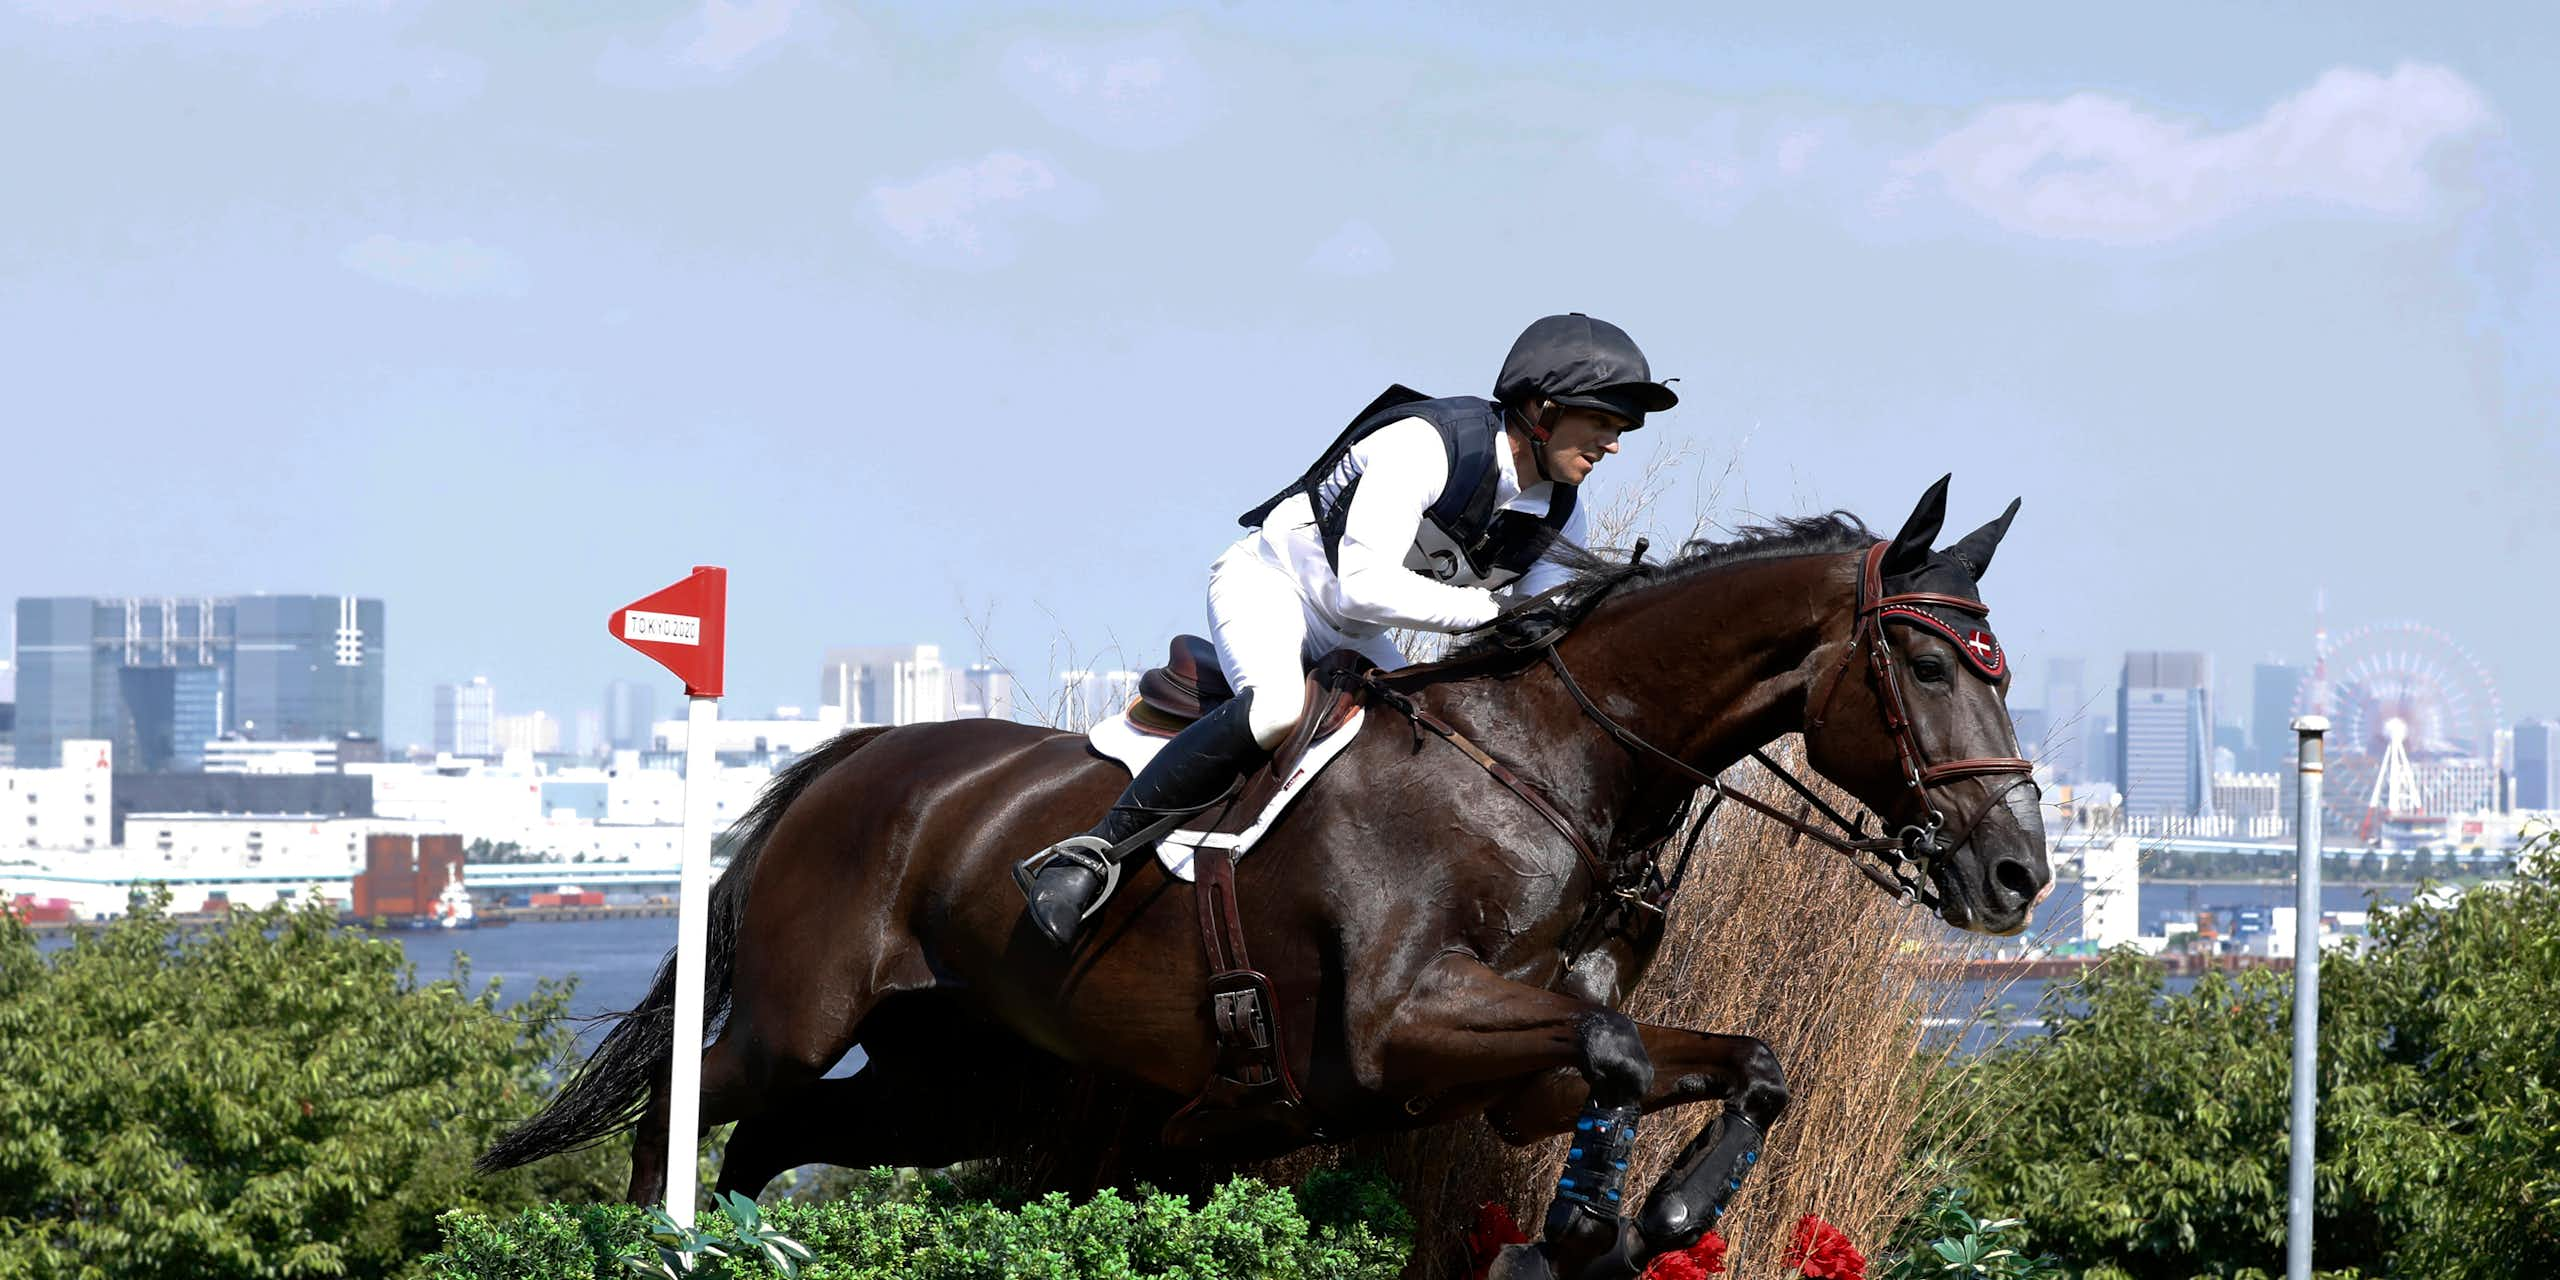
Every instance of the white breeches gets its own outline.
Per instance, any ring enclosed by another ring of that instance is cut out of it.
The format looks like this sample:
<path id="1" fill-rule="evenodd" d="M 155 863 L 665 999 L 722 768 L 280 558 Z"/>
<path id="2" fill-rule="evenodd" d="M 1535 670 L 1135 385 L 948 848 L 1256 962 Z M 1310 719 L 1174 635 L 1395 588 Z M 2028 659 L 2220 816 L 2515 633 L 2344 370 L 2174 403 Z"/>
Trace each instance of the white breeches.
<path id="1" fill-rule="evenodd" d="M 1261 558 L 1248 540 L 1231 547 L 1212 567 L 1208 592 L 1209 631 L 1228 682 L 1237 693 L 1252 692 L 1248 721 L 1256 741 L 1267 750 L 1277 746 L 1304 710 L 1306 672 L 1311 664 L 1337 648 L 1355 648 L 1381 669 L 1391 670 L 1407 664 L 1404 656 L 1386 633 L 1358 639 L 1342 634 L 1313 614 L 1291 576 Z"/>

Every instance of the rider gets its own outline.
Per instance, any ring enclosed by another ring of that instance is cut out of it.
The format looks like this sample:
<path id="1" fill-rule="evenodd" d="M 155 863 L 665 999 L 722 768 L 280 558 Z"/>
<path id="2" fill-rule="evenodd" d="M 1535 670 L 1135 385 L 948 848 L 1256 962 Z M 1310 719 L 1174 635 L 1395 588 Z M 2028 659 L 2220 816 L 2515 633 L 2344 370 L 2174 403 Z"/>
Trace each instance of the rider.
<path id="1" fill-rule="evenodd" d="M 1304 710 L 1307 666 L 1336 648 L 1353 648 L 1382 670 L 1406 664 L 1388 628 L 1451 633 L 1481 627 L 1502 612 L 1495 591 L 1524 601 L 1564 581 L 1567 571 L 1547 553 L 1558 540 L 1581 546 L 1588 525 L 1576 489 L 1627 430 L 1677 403 L 1623 329 L 1575 312 L 1542 318 L 1523 331 L 1502 366 L 1492 401 L 1471 397 L 1431 399 L 1398 386 L 1370 406 L 1298 480 L 1239 520 L 1249 531 L 1212 565 L 1208 595 L 1210 634 L 1234 696 L 1166 742 L 1096 827 L 1023 861 L 1015 870 L 1037 927 L 1059 946 L 1072 945 L 1084 919 L 1100 907 L 1107 867 L 1135 850 L 1113 851 L 1157 817 L 1214 801 L 1253 758 L 1278 746 Z"/>

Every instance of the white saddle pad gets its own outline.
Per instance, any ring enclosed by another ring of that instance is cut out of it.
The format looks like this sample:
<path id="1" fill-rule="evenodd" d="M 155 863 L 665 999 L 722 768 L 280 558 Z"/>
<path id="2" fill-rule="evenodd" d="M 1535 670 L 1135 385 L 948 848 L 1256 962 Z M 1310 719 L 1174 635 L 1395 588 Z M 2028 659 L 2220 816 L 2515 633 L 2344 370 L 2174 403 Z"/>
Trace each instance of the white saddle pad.
<path id="1" fill-rule="evenodd" d="M 1355 739 L 1365 719 L 1365 708 L 1359 709 L 1333 731 L 1311 744 L 1294 771 L 1247 828 L 1232 834 L 1177 829 L 1158 840 L 1156 854 L 1168 873 L 1183 881 L 1193 880 L 1192 857 L 1198 847 L 1223 847 L 1239 860 L 1308 784 Z M 1094 750 L 1128 768 L 1134 777 L 1170 739 L 1142 732 L 1123 713 L 1098 722 L 1087 733 Z"/>

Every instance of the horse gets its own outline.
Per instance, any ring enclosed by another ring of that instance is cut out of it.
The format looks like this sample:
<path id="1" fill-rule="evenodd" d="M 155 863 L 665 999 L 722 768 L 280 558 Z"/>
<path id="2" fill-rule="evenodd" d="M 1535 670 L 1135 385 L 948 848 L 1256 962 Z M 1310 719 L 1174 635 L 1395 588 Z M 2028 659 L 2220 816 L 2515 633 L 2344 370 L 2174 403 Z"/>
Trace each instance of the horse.
<path id="1" fill-rule="evenodd" d="M 1806 763 L 1899 834 L 1874 836 L 1805 792 L 1849 838 L 1762 803 L 1754 806 L 1854 856 L 1877 883 L 1926 904 L 1956 930 L 2016 935 L 2052 881 L 2034 788 L 2004 703 L 2009 674 L 1977 586 L 2019 505 L 1940 551 L 1949 476 L 1933 484 L 1889 542 L 1846 513 L 1781 519 L 1655 562 L 1585 556 L 1568 584 L 1462 642 L 1444 662 L 1366 677 L 1372 712 L 1348 747 L 1234 868 L 1243 932 L 1289 1012 L 1288 1069 L 1304 1108 L 1191 1131 L 1129 1137 L 1140 1152 L 1245 1157 L 1482 1114 L 1510 1141 L 1577 1133 L 1540 1239 L 1504 1273 L 1624 1277 L 1701 1237 L 1722 1213 L 1789 1101 L 1777 1055 L 1752 1036 L 1637 1023 L 1610 1007 L 1636 985 L 1661 931 L 1634 902 L 1660 847 L 1719 772 L 1787 733 L 1802 733 Z M 991 719 L 851 730 L 786 768 L 760 797 L 713 895 L 705 1002 L 717 1034 L 702 1052 L 700 1124 L 739 1122 L 720 1187 L 748 1192 L 816 1148 L 835 1163 L 940 1165 L 993 1153 L 1007 1122 L 986 1099 L 1060 1083 L 1071 1066 L 1161 1105 L 1195 1093 L 1219 1065 L 1194 890 L 1168 877 L 1118 893 L 1070 952 L 1039 937 L 1010 881 L 1011 860 L 1082 827 L 1115 798 L 1127 775 L 1075 734 Z M 619 1021 L 560 1093 L 480 1157 L 494 1171 L 636 1130 L 631 1199 L 662 1197 L 674 960 L 671 954 L 643 1003 Z M 1721 1101 L 1629 1220 L 1621 1208 L 1624 1155 L 1641 1116 L 1703 1101 Z M 852 1078 L 825 1078 L 857 1042 L 870 1059 Z M 811 1123 L 816 1098 L 841 1120 Z"/>

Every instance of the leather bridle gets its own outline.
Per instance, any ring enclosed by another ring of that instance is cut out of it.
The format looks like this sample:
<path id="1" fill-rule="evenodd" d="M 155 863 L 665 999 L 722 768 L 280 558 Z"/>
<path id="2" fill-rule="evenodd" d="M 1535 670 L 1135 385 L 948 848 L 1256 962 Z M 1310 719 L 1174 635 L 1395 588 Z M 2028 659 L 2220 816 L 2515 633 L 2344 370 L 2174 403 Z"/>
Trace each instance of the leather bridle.
<path id="1" fill-rule="evenodd" d="M 2031 763 L 2019 757 L 1972 757 L 1933 763 L 1909 710 L 1883 628 L 1890 611 L 1932 604 L 1987 618 L 1989 608 L 1978 600 L 1940 593 L 1910 592 L 1887 595 L 1882 589 L 1881 564 L 1890 544 L 1878 541 L 1864 553 L 1857 608 L 1850 637 L 1806 732 L 1820 730 L 1851 664 L 1861 650 L 1907 785 L 1924 817 L 1893 836 L 1866 836 L 1864 814 L 1849 820 L 1761 748 L 1749 755 L 1807 803 L 1794 814 L 1727 786 L 1719 775 L 1705 773 L 1632 731 L 1602 710 L 1579 686 L 1550 636 L 1542 656 L 1585 714 L 1625 746 L 1654 758 L 1711 792 L 1710 806 L 1730 799 L 1845 855 L 1877 886 L 1898 897 L 1936 910 L 1943 902 L 1926 878 L 1937 859 L 1969 838 L 1979 821 L 2018 784 L 2033 786 Z M 1983 799 L 1966 814 L 1958 838 L 1948 839 L 1946 816 L 1934 789 L 1955 779 L 2015 775 L 2007 786 L 1986 787 Z M 1807 819 L 1812 810 L 1838 828 L 1839 835 Z"/>

